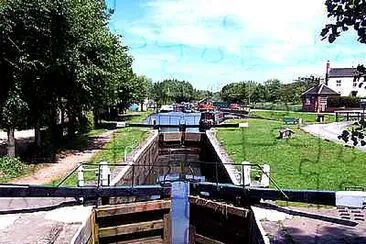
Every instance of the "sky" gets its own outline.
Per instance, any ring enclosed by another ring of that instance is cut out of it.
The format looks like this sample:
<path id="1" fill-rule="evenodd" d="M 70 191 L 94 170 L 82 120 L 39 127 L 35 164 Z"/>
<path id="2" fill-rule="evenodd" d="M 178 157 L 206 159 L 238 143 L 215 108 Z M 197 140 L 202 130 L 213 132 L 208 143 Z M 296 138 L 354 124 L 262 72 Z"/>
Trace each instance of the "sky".
<path id="1" fill-rule="evenodd" d="M 107 0 L 107 5 L 115 10 L 110 22 L 111 31 L 123 35 L 122 42 L 129 47 L 129 52 L 134 58 L 133 69 L 139 75 L 144 75 L 156 81 L 172 78 L 189 81 L 195 88 L 216 91 L 222 88 L 226 83 L 250 80 L 261 82 L 274 78 L 280 79 L 284 83 L 291 82 L 299 76 L 316 75 L 324 75 L 326 63 L 329 59 L 331 67 L 351 67 L 363 62 L 366 52 L 366 45 L 358 43 L 356 34 L 353 30 L 345 33 L 332 44 L 322 41 L 320 35 L 321 30 L 327 21 L 324 0 L 212 0 Z"/>

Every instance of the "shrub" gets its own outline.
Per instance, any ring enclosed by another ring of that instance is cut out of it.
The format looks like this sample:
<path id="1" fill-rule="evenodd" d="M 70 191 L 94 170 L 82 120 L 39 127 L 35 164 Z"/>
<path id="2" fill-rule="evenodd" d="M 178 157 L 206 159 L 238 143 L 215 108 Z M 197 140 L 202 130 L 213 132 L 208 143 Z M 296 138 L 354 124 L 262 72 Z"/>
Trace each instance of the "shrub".
<path id="1" fill-rule="evenodd" d="M 350 108 L 360 108 L 360 97 L 328 97 L 327 103 L 329 108 L 330 107 L 337 108 L 341 107 Z"/>
<path id="2" fill-rule="evenodd" d="M 19 176 L 24 172 L 25 166 L 23 162 L 19 159 L 14 157 L 12 157 L 5 156 L 0 158 L 0 172 L 1 178 L 13 178 Z"/>
<path id="3" fill-rule="evenodd" d="M 85 113 L 84 113 L 80 120 L 80 132 L 85 133 L 86 133 L 94 129 L 95 127 L 95 123 L 94 116 L 92 112 L 87 112 Z"/>

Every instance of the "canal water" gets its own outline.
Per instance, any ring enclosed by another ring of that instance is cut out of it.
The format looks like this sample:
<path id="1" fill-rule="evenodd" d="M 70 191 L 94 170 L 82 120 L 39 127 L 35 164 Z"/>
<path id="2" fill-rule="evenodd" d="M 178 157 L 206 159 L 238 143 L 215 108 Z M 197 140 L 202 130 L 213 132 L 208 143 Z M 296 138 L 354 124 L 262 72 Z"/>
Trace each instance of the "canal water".
<path id="1" fill-rule="evenodd" d="M 152 125 L 156 120 L 156 125 L 178 125 L 182 122 L 184 121 L 186 125 L 199 125 L 199 121 L 201 116 L 201 113 L 192 113 L 174 112 L 171 112 L 167 113 L 159 113 L 151 115 L 145 119 L 144 123 Z M 179 131 L 179 128 L 161 128 L 161 132 L 172 132 Z M 186 131 L 189 132 L 197 132 L 200 130 L 197 128 L 187 128 Z"/>
<path id="2" fill-rule="evenodd" d="M 171 196 L 172 206 L 171 210 L 172 222 L 172 242 L 181 244 L 189 242 L 189 205 L 188 201 L 189 189 L 189 183 L 180 181 L 172 182 L 172 191 Z M 156 121 L 156 125 L 178 125 L 183 122 L 187 125 L 199 125 L 199 122 L 201 115 L 200 113 L 192 113 L 172 112 L 167 113 L 160 113 L 154 114 L 146 118 L 144 122 L 146 124 L 154 124 L 154 120 Z M 174 132 L 179 131 L 179 128 L 160 128 L 161 132 Z M 186 131 L 189 132 L 199 132 L 199 128 L 187 128 Z M 168 175 L 168 180 L 172 180 L 177 179 L 177 175 Z"/>

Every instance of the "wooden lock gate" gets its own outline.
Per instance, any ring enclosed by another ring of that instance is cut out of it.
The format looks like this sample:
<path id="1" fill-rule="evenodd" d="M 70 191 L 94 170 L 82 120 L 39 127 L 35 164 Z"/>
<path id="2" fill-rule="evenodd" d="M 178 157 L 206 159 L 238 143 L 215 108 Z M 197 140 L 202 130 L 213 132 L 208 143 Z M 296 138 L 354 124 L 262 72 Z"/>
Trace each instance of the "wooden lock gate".
<path id="1" fill-rule="evenodd" d="M 111 205 L 104 205 L 94 209 L 93 215 L 95 222 L 92 232 L 93 239 L 91 243 L 171 243 L 171 199 L 163 199 L 161 200 L 157 200 Z"/>

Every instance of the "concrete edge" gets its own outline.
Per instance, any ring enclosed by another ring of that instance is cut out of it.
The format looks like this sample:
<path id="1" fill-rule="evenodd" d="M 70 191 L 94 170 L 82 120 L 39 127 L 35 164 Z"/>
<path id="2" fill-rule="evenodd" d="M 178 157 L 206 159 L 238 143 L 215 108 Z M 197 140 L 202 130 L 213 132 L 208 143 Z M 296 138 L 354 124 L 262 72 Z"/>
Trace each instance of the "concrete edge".
<path id="1" fill-rule="evenodd" d="M 220 150 L 221 148 L 219 142 L 214 134 L 212 130 L 208 130 L 210 131 L 206 131 L 206 135 L 217 154 L 219 158 L 223 164 L 231 180 L 234 185 L 240 185 L 240 183 L 235 173 L 237 173 L 238 172 L 234 165 L 228 165 L 233 162 L 227 154 L 225 150 L 224 149 Z"/>
<path id="2" fill-rule="evenodd" d="M 142 146 L 137 148 L 133 150 L 132 155 L 132 159 L 131 159 L 124 163 L 128 163 L 130 165 L 124 166 L 123 166 L 119 173 L 111 180 L 111 184 L 109 185 L 113 186 L 117 184 L 118 182 L 126 173 L 135 162 L 150 144 L 157 138 L 159 134 L 158 130 L 153 130 L 153 132 L 142 144 Z"/>
<path id="3" fill-rule="evenodd" d="M 79 244 L 76 241 L 78 237 L 82 234 L 83 230 L 84 232 L 86 228 L 87 230 L 87 226 L 89 222 L 90 218 L 93 213 L 93 209 L 94 208 L 90 207 L 90 213 L 88 217 L 89 218 L 84 219 L 82 223 L 79 227 L 76 232 L 73 236 L 73 237 L 69 243 L 72 244 Z M 92 232 L 89 234 L 92 235 Z"/>
<path id="4" fill-rule="evenodd" d="M 264 244 L 270 244 L 270 242 L 269 238 L 262 225 L 259 219 L 257 218 L 256 213 L 252 207 L 251 205 L 250 208 L 253 214 L 253 217 L 257 226 L 262 237 L 264 242 Z"/>

